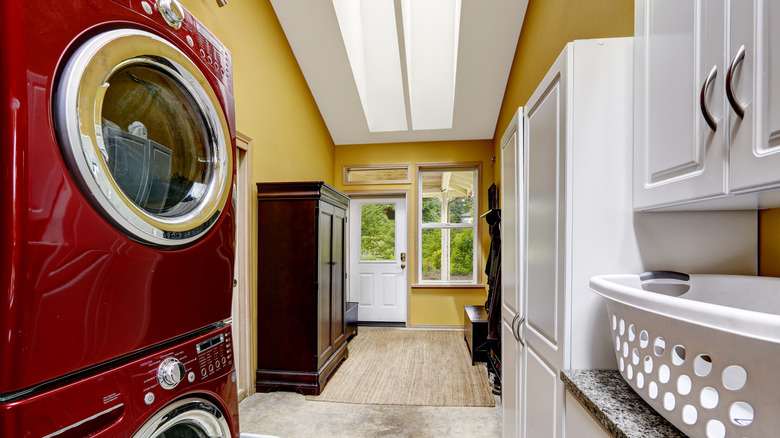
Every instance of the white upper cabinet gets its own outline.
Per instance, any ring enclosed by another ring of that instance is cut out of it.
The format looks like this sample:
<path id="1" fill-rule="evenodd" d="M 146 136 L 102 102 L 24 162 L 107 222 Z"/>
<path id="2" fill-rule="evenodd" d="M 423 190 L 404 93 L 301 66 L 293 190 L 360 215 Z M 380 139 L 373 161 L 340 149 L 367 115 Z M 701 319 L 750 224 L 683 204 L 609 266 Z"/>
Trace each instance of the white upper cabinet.
<path id="1" fill-rule="evenodd" d="M 769 185 L 776 186 L 780 184 L 780 2 L 774 0 L 730 1 L 730 23 L 727 76 L 730 80 L 726 87 L 730 86 L 733 93 L 727 93 L 730 134 L 730 187 L 733 192 L 758 189 Z"/>
<path id="2" fill-rule="evenodd" d="M 769 41 L 780 41 L 780 5 L 770 0 L 737 1 L 713 0 L 679 1 L 675 0 L 637 0 L 635 30 L 635 175 L 634 208 L 640 210 L 664 207 L 681 209 L 726 208 L 754 208 L 780 205 L 770 196 L 755 195 L 736 197 L 730 195 L 740 192 L 762 190 L 780 185 L 780 114 L 780 46 Z M 709 201 L 703 204 L 690 204 L 702 200 Z"/>

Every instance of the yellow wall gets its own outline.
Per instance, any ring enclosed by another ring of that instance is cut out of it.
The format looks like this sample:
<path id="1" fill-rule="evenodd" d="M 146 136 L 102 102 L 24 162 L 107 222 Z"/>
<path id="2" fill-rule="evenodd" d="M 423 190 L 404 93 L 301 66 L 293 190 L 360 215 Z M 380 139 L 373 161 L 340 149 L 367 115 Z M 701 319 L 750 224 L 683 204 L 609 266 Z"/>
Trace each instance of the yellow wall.
<path id="1" fill-rule="evenodd" d="M 780 277 L 780 209 L 763 210 L 759 214 L 759 275 L 774 277 Z"/>
<path id="2" fill-rule="evenodd" d="M 500 161 L 500 139 L 519 106 L 524 105 L 567 43 L 576 39 L 634 36 L 634 0 L 530 0 L 515 55 L 497 125 L 494 140 L 495 154 Z M 499 185 L 500 165 L 496 165 L 495 179 Z"/>
<path id="3" fill-rule="evenodd" d="M 210 30 L 232 52 L 236 114 L 236 130 L 252 139 L 252 177 L 253 182 L 303 180 L 333 182 L 334 144 L 316 105 L 276 16 L 269 1 L 236 0 L 219 9 L 215 0 L 180 0 L 182 4 Z M 256 296 L 257 276 L 256 266 L 257 240 L 255 226 L 249 239 L 252 245 L 251 278 L 253 296 Z M 250 202 L 252 209 L 249 221 L 256 223 L 256 202 Z M 253 200 L 257 197 L 254 186 L 249 195 Z M 256 308 L 252 317 L 256 320 Z M 256 360 L 256 348 L 252 354 Z"/>
<path id="4" fill-rule="evenodd" d="M 268 181 L 320 180 L 333 184 L 334 144 L 269 1 L 230 1 L 227 6 L 219 8 L 214 0 L 181 0 L 182 4 L 220 39 L 232 53 L 233 59 L 237 130 L 252 138 L 254 150 L 253 173 L 255 182 Z"/>
<path id="5" fill-rule="evenodd" d="M 493 182 L 494 166 L 491 160 L 493 156 L 493 146 L 490 140 L 475 141 L 428 142 L 358 145 L 337 145 L 334 172 L 336 176 L 336 187 L 341 190 L 354 191 L 409 190 L 410 196 L 410 218 L 416 217 L 416 175 L 412 175 L 412 184 L 388 185 L 343 186 L 341 179 L 343 165 L 391 163 L 411 163 L 414 173 L 414 165 L 425 163 L 482 162 L 482 179 L 479 194 L 479 214 L 487 210 L 487 189 Z M 412 288 L 410 300 L 410 314 L 409 324 L 413 326 L 444 325 L 455 325 L 462 326 L 464 322 L 463 305 L 483 305 L 486 298 L 486 288 L 468 289 L 452 288 L 440 289 Z M 481 252 L 479 262 L 482 285 L 487 281 L 483 273 L 490 242 L 487 227 L 482 218 L 480 224 L 481 244 Z M 415 273 L 416 249 L 416 231 L 412 218 L 408 245 L 410 274 L 414 279 Z"/>

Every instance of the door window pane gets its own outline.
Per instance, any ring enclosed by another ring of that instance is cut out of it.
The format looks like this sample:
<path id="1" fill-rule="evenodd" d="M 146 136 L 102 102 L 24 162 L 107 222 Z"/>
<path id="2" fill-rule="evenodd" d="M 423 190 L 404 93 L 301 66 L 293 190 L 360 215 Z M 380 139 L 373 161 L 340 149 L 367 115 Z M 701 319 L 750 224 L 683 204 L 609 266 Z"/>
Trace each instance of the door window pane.
<path id="1" fill-rule="evenodd" d="M 454 281 L 469 281 L 473 279 L 473 230 L 469 228 L 463 228 L 459 229 L 450 229 L 450 279 Z"/>
<path id="2" fill-rule="evenodd" d="M 442 240 L 442 229 L 422 229 L 422 276 L 424 280 L 441 280 Z"/>
<path id="3" fill-rule="evenodd" d="M 360 261 L 395 261 L 395 204 L 391 203 L 385 203 L 383 204 L 364 204 L 361 209 L 361 226 Z"/>

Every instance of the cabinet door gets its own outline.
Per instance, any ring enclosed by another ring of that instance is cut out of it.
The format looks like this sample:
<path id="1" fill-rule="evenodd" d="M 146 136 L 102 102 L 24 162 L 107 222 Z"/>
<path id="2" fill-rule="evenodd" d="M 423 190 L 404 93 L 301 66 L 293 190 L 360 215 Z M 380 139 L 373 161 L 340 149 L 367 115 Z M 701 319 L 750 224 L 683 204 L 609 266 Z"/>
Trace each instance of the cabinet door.
<path id="1" fill-rule="evenodd" d="M 318 255 L 318 294 L 316 302 L 317 308 L 317 323 L 318 369 L 322 367 L 334 352 L 332 341 L 332 297 L 331 293 L 333 264 L 332 252 L 334 213 L 334 209 L 332 205 L 319 201 Z"/>
<path id="2" fill-rule="evenodd" d="M 512 325 L 516 320 L 512 317 L 505 316 L 502 321 L 501 330 L 501 358 L 502 386 L 501 390 L 502 418 L 502 438 L 521 438 L 525 436 L 523 432 L 522 403 L 521 397 L 523 393 L 521 384 L 523 351 L 522 344 L 516 340 Z"/>
<path id="3" fill-rule="evenodd" d="M 563 385 L 557 376 L 564 365 L 566 351 L 566 278 L 565 227 L 566 207 L 565 190 L 567 178 L 566 158 L 567 95 L 572 49 L 571 43 L 558 58 L 526 106 L 524 175 L 525 179 L 525 202 L 520 211 L 525 214 L 526 253 L 524 257 L 524 291 L 526 320 L 520 329 L 525 340 L 524 357 L 523 400 L 527 400 L 520 415 L 525 423 L 525 436 L 559 438 L 563 437 Z"/>
<path id="4" fill-rule="evenodd" d="M 732 191 L 748 191 L 780 184 L 780 77 L 780 3 L 773 0 L 730 1 L 729 70 L 732 74 L 730 84 L 733 92 L 729 100 L 728 111 L 730 115 L 730 186 Z"/>
<path id="5" fill-rule="evenodd" d="M 637 0 L 635 30 L 635 184 L 634 206 L 638 209 L 681 202 L 723 194 L 725 190 L 726 135 L 724 85 L 724 38 L 725 9 L 724 0 Z M 704 112 L 710 114 L 712 126 L 705 121 Z"/>
<path id="6" fill-rule="evenodd" d="M 335 208 L 333 213 L 332 252 L 332 291 L 331 295 L 332 311 L 331 319 L 332 323 L 331 331 L 333 348 L 337 349 L 345 342 L 346 327 L 345 312 L 346 312 L 345 289 L 345 264 L 346 260 L 344 251 L 345 241 L 346 211 L 340 208 Z"/>
<path id="7" fill-rule="evenodd" d="M 523 311 L 520 296 L 520 283 L 522 276 L 522 259 L 524 240 L 522 236 L 524 220 L 523 213 L 520 209 L 523 199 L 522 181 L 523 177 L 523 144 L 524 136 L 522 110 L 522 106 L 514 116 L 502 138 L 501 147 L 501 185 L 500 189 L 501 209 L 501 295 L 503 312 L 510 320 Z"/>
<path id="8" fill-rule="evenodd" d="M 520 209 L 523 199 L 523 144 L 524 136 L 522 110 L 522 106 L 517 112 L 504 133 L 501 143 L 501 183 L 500 192 L 502 221 L 501 228 L 501 284 L 502 316 L 501 353 L 503 433 L 504 438 L 523 438 L 523 422 L 520 414 L 522 405 L 521 395 L 522 357 L 522 344 L 516 339 L 514 331 L 517 321 L 522 314 L 522 300 L 520 294 L 522 277 L 522 260 L 524 241 L 522 234 L 524 227 L 523 215 Z"/>

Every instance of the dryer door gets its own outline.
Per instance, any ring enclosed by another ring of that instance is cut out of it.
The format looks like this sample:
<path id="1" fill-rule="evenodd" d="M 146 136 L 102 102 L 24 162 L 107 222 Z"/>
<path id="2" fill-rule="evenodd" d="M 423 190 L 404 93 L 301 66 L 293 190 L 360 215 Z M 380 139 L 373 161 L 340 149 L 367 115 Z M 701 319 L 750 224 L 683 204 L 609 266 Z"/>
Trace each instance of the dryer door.
<path id="1" fill-rule="evenodd" d="M 156 414 L 149 420 L 134 434 L 132 438 L 158 438 L 179 437 L 202 438 L 229 438 L 233 436 L 224 415 L 215 405 L 206 400 L 194 398 L 187 398 L 171 404 Z"/>
<path id="2" fill-rule="evenodd" d="M 97 35 L 80 47 L 69 60 L 61 76 L 56 97 L 56 120 L 62 151 L 72 174 L 86 196 L 105 217 L 125 234 L 143 243 L 160 246 L 182 246 L 197 240 L 215 223 L 229 199 L 233 170 L 233 152 L 228 125 L 217 96 L 197 66 L 180 50 L 156 35 L 133 29 L 119 29 Z"/>

